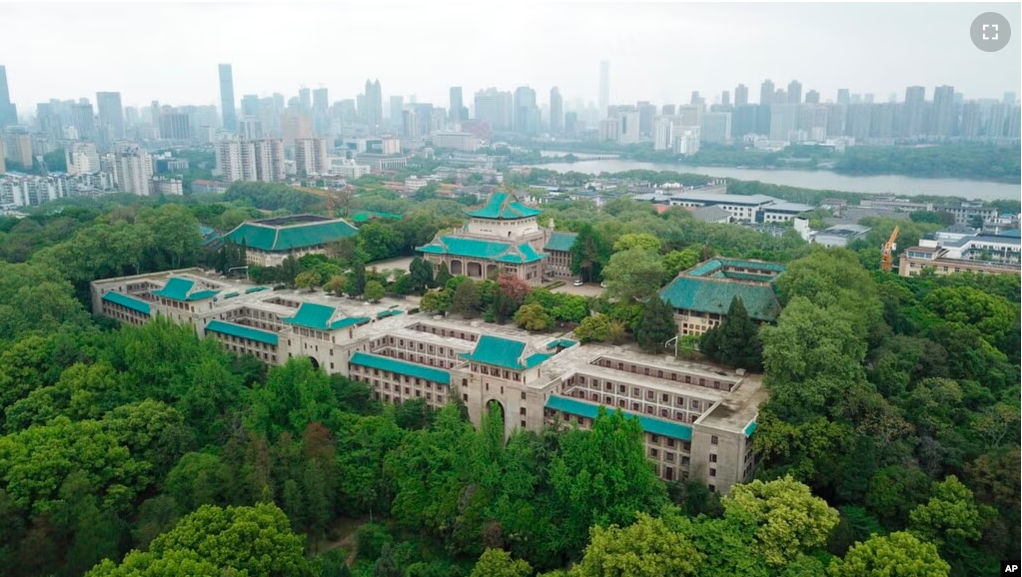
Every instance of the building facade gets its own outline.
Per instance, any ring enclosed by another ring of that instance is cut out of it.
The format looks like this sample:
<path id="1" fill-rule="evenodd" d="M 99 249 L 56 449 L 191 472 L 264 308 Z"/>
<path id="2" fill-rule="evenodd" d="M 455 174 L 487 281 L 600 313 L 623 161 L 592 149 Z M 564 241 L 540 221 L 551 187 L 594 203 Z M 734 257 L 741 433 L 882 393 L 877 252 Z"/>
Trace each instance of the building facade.
<path id="1" fill-rule="evenodd" d="M 247 246 L 246 255 L 247 263 L 262 266 L 280 266 L 288 256 L 296 258 L 309 254 L 324 254 L 327 245 L 352 236 L 357 233 L 357 229 L 345 220 L 312 215 L 292 215 L 281 217 L 248 221 L 243 223 L 225 235 L 224 240 Z"/>
<path id="2" fill-rule="evenodd" d="M 712 367 L 615 347 L 580 344 L 569 338 L 552 339 L 503 326 L 438 319 L 408 314 L 397 307 L 294 291 L 272 291 L 262 287 L 209 278 L 196 269 L 94 281 L 90 286 L 93 312 L 138 326 L 160 317 L 193 327 L 200 337 L 216 339 L 233 354 L 251 354 L 266 364 L 279 365 L 294 357 L 308 357 L 315 367 L 365 383 L 381 401 L 396 404 L 419 398 L 435 409 L 457 398 L 467 407 L 471 422 L 478 425 L 488 410 L 502 414 L 506 435 L 519 428 L 538 432 L 546 426 L 589 428 L 601 410 L 619 410 L 638 421 L 643 431 L 645 451 L 658 475 L 665 480 L 699 479 L 714 492 L 726 493 L 732 485 L 752 479 L 756 466 L 749 436 L 755 432 L 759 406 L 767 397 L 757 377 L 729 373 Z"/>

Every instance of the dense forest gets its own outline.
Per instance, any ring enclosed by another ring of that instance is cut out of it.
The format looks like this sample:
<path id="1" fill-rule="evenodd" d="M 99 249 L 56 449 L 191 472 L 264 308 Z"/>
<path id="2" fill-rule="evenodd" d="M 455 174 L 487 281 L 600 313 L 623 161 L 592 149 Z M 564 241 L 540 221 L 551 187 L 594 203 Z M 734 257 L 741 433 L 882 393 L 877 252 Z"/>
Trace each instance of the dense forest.
<path id="1" fill-rule="evenodd" d="M 677 208 L 658 216 L 651 206 L 627 201 L 562 203 L 547 208 L 541 218 L 579 234 L 572 265 L 607 281 L 620 302 L 641 297 L 675 271 L 714 254 L 787 262 L 778 288 L 785 307 L 777 323 L 755 333 L 770 395 L 753 438 L 760 461 L 757 479 L 721 498 L 697 482 L 662 483 L 646 460 L 638 423 L 615 412 L 602 413 L 588 432 L 558 423 L 539 433 L 518 432 L 505 442 L 499 417 L 492 415 L 475 429 L 457 402 L 435 412 L 416 402 L 381 407 L 364 385 L 317 370 L 301 357 L 269 369 L 251 357 L 233 357 L 215 341 L 197 339 L 193 330 L 160 319 L 136 329 L 88 314 L 87 283 L 95 278 L 197 265 L 217 267 L 238 256 L 239 247 L 204 248 L 198 224 L 225 230 L 251 215 L 320 209 L 317 198 L 246 184 L 215 200 L 70 202 L 25 218 L 0 221 L 0 574 L 15 576 L 351 575 L 373 577 L 820 576 L 996 576 L 999 560 L 1019 558 L 1019 319 L 1020 281 L 1015 275 L 902 278 L 879 271 L 876 243 L 853 250 L 810 248 L 793 232 L 779 238 L 732 226 L 701 223 Z M 539 331 L 575 325 L 594 340 L 640 338 L 643 310 L 597 299 L 572 298 L 433 275 L 418 264 L 405 276 L 373 269 L 377 260 L 405 253 L 462 220 L 462 204 L 447 200 L 408 200 L 368 185 L 344 209 L 405 214 L 402 220 L 372 220 L 328 255 L 256 272 L 282 284 L 365 297 L 373 281 L 390 292 L 425 292 L 438 305 Z M 911 223 L 921 235 L 939 224 Z M 620 328 L 586 321 L 606 317 Z M 877 236 L 894 223 L 876 222 Z"/>

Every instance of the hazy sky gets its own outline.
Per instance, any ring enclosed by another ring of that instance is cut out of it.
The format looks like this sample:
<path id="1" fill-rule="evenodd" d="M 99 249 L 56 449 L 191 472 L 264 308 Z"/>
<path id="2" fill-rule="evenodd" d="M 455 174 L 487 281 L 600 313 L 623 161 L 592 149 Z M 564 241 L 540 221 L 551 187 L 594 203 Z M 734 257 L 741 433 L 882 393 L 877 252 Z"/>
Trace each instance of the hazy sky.
<path id="1" fill-rule="evenodd" d="M 548 102 L 549 89 L 557 84 L 566 100 L 597 100 L 600 60 L 611 61 L 611 103 L 684 103 L 695 89 L 709 100 L 742 82 L 750 87 L 750 101 L 758 101 L 760 83 L 768 78 L 782 88 L 793 78 L 802 81 L 804 93 L 817 88 L 824 101 L 836 98 L 837 88 L 848 87 L 852 93 L 874 93 L 878 102 L 897 92 L 900 101 L 907 85 L 925 85 L 930 100 L 935 86 L 949 83 L 969 98 L 1000 98 L 1005 91 L 1019 91 L 1022 84 L 1022 7 L 1021 3 L 721 4 L 535 4 L 522 1 L 485 3 L 349 4 L 0 4 L 0 64 L 6 64 L 11 96 L 21 112 L 34 114 L 35 103 L 50 99 L 95 98 L 96 91 L 120 91 L 125 105 L 144 105 L 155 99 L 173 105 L 218 103 L 217 62 L 233 63 L 235 95 L 280 93 L 295 96 L 300 85 L 329 87 L 331 101 L 354 97 L 363 90 L 366 78 L 380 78 L 384 96 L 403 94 L 446 108 L 449 86 L 462 85 L 467 106 L 474 92 L 493 85 L 508 91 L 526 83 L 537 90 L 539 102 Z M 987 10 L 1003 14 L 1013 26 L 1012 42 L 998 53 L 982 53 L 970 42 L 969 27 L 974 18 Z"/>

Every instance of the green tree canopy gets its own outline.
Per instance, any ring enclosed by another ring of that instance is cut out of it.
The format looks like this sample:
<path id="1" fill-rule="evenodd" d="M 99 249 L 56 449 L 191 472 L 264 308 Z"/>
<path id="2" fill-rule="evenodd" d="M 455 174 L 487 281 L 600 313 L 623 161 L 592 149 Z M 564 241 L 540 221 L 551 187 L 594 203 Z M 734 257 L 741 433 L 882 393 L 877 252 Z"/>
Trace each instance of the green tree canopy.
<path id="1" fill-rule="evenodd" d="M 930 543 L 921 541 L 908 532 L 896 532 L 886 536 L 874 535 L 864 542 L 853 545 L 842 559 L 835 558 L 828 568 L 828 574 L 833 577 L 887 577 L 896 575 L 900 577 L 948 577 L 951 568 L 938 554 L 937 547 Z"/>
<path id="2" fill-rule="evenodd" d="M 586 547 L 582 560 L 569 572 L 570 577 L 655 577 L 667 575 L 674 577 L 695 576 L 706 556 L 681 534 L 670 530 L 662 519 L 652 517 L 644 513 L 639 513 L 636 522 L 624 528 L 615 525 L 605 528 L 596 525 L 591 532 L 590 544 Z"/>

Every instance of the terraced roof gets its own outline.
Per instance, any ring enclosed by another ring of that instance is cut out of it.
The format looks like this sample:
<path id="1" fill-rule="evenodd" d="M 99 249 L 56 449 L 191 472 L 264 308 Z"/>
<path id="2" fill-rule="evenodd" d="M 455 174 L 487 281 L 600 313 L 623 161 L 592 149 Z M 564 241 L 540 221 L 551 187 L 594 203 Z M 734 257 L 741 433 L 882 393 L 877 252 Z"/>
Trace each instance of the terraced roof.
<path id="1" fill-rule="evenodd" d="M 394 219 L 399 220 L 403 218 L 403 215 L 399 214 L 371 211 L 358 211 L 352 215 L 352 220 L 357 223 L 365 222 L 374 218 L 389 219 Z"/>
<path id="2" fill-rule="evenodd" d="M 546 360 L 552 355 L 545 353 L 535 353 L 527 357 L 523 358 L 526 346 L 524 342 L 488 335 L 482 335 L 478 341 L 474 350 L 470 353 L 463 353 L 459 356 L 471 361 L 516 370 L 522 370 L 534 367 Z"/>
<path id="3" fill-rule="evenodd" d="M 326 244 L 352 236 L 357 233 L 357 229 L 342 218 L 324 221 L 302 222 L 279 226 L 275 226 L 257 221 L 244 222 L 223 237 L 237 244 L 245 243 L 248 248 L 268 252 L 280 252 Z"/>
<path id="4" fill-rule="evenodd" d="M 746 260 L 720 257 L 709 260 L 689 270 L 686 274 L 690 276 L 707 276 L 717 272 L 724 268 L 743 268 L 780 273 L 786 270 L 786 266 L 779 263 Z"/>
<path id="5" fill-rule="evenodd" d="M 712 278 L 687 276 L 682 274 L 660 291 L 661 298 L 677 309 L 683 309 L 707 313 L 726 314 L 734 297 L 740 297 L 751 318 L 769 322 L 775 321 L 782 309 L 771 284 L 755 284 Z"/>
<path id="6" fill-rule="evenodd" d="M 276 333 L 271 332 L 242 325 L 218 320 L 212 320 L 206 325 L 206 330 L 223 334 L 251 340 L 277 346 L 279 341 Z"/>
<path id="7" fill-rule="evenodd" d="M 149 303 L 131 296 L 116 292 L 111 291 L 103 294 L 102 299 L 105 301 L 120 305 L 132 310 L 146 315 L 150 315 L 151 311 Z"/>
<path id="8" fill-rule="evenodd" d="M 429 244 L 415 249 L 419 252 L 434 254 L 444 254 L 489 260 L 513 264 L 521 264 L 533 262 L 546 258 L 546 255 L 537 253 L 529 244 L 525 243 L 517 245 L 507 243 L 452 236 L 440 236 Z"/>
<path id="9" fill-rule="evenodd" d="M 351 358 L 349 362 L 353 364 L 409 376 L 443 384 L 450 385 L 450 374 L 446 371 L 435 368 L 368 353 L 356 352 Z"/>
<path id="10" fill-rule="evenodd" d="M 334 307 L 313 303 L 306 302 L 301 304 L 294 316 L 282 320 L 287 323 L 323 331 L 335 330 L 369 321 L 368 317 L 346 317 L 334 320 L 337 311 Z"/>
<path id="11" fill-rule="evenodd" d="M 692 430 L 690 426 L 663 420 L 657 418 L 623 413 L 628 417 L 638 419 L 643 430 L 648 433 L 687 441 L 691 440 Z M 570 398 L 553 395 L 547 401 L 546 408 L 592 419 L 597 418 L 599 406 L 600 406 Z M 617 409 L 611 407 L 606 407 L 609 412 Z"/>
<path id="12" fill-rule="evenodd" d="M 191 280 L 178 277 L 171 277 L 161 290 L 152 291 L 154 295 L 178 301 L 196 301 L 214 297 L 221 291 L 217 290 L 195 290 L 195 282 Z"/>
<path id="13" fill-rule="evenodd" d="M 566 252 L 570 251 L 577 237 L 577 233 L 563 232 L 554 232 L 546 244 L 544 248 L 545 251 L 559 251 Z"/>
<path id="14" fill-rule="evenodd" d="M 485 204 L 481 207 L 467 212 L 471 217 L 507 220 L 512 220 L 536 216 L 540 214 L 540 210 L 529 207 L 519 202 L 513 194 L 505 192 L 496 192 L 491 195 Z"/>

